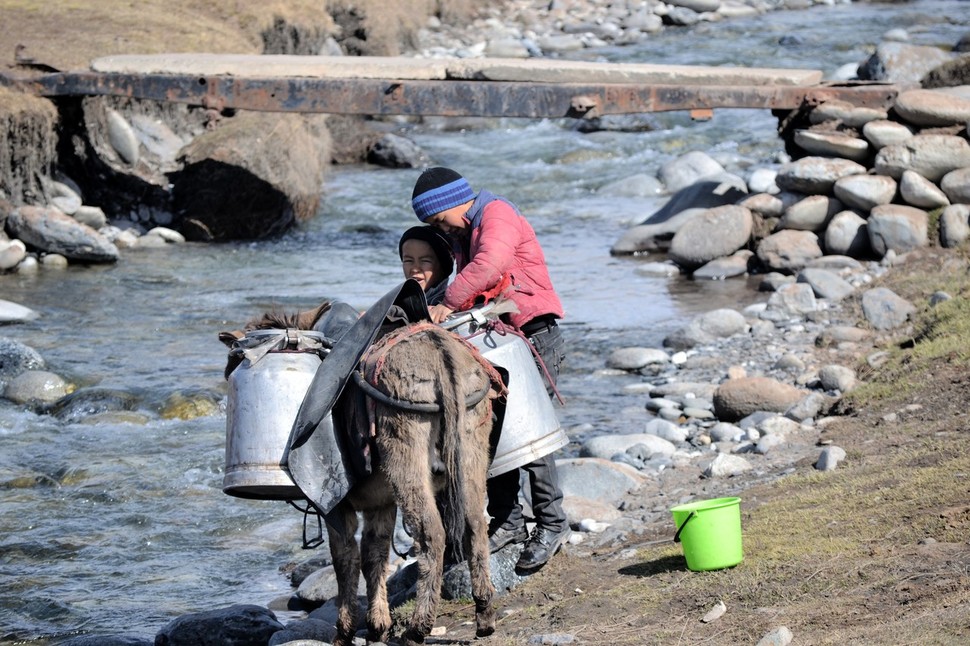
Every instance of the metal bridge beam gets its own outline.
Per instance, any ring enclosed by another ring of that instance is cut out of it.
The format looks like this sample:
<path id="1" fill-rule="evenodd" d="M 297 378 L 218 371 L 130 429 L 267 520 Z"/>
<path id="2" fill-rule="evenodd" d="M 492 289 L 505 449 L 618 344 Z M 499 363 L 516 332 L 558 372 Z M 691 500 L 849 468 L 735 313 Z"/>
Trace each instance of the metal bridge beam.
<path id="1" fill-rule="evenodd" d="M 612 84 L 449 80 L 331 79 L 295 77 L 280 78 L 80 72 L 34 75 L 0 73 L 0 84 L 19 88 L 31 94 L 48 97 L 79 96 L 116 96 L 187 104 L 219 109 L 229 108 L 259 111 L 380 115 L 426 115 L 541 118 L 581 117 L 688 110 L 702 112 L 718 108 L 791 109 L 837 99 L 862 107 L 887 108 L 893 104 L 899 88 L 891 84 L 858 82 L 804 86 L 772 85 L 750 85 L 744 86 L 619 83 Z"/>

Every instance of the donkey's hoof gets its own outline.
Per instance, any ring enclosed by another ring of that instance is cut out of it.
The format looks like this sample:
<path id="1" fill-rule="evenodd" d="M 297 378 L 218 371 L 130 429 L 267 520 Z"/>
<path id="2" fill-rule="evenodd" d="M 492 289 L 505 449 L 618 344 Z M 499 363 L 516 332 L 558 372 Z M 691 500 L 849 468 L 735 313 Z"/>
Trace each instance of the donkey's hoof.
<path id="1" fill-rule="evenodd" d="M 491 635 L 495 632 L 495 628 L 494 624 L 486 626 L 481 626 L 477 627 L 476 632 L 476 637 L 482 638 L 483 637 L 487 637 Z"/>

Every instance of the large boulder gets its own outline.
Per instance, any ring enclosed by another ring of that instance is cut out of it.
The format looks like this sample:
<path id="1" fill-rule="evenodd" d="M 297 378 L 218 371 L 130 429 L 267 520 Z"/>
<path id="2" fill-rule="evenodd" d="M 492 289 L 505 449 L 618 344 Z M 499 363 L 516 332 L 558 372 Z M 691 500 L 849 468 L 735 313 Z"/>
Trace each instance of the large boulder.
<path id="1" fill-rule="evenodd" d="M 707 209 L 728 204 L 733 204 L 746 196 L 746 192 L 731 183 L 714 180 L 702 180 L 675 192 L 664 205 L 640 224 L 627 231 L 611 248 L 611 255 L 625 255 L 648 251 L 655 251 L 667 249 L 673 236 L 683 224 Z"/>
<path id="2" fill-rule="evenodd" d="M 279 234 L 297 222 L 306 220 L 315 215 L 319 206 L 320 190 L 329 158 L 329 139 L 322 117 L 293 114 L 244 113 L 223 121 L 215 128 L 194 139 L 181 153 L 182 170 L 171 174 L 173 207 L 179 218 L 173 225 L 188 239 L 208 241 L 258 239 Z"/>

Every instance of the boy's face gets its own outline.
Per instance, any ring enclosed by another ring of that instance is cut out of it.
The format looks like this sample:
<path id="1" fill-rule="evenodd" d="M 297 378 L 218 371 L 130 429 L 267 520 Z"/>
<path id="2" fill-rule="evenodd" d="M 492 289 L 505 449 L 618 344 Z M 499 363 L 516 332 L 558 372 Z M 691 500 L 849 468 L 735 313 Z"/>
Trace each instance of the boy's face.
<path id="1" fill-rule="evenodd" d="M 451 208 L 433 215 L 425 220 L 426 223 L 437 228 L 447 234 L 463 234 L 469 225 L 468 221 L 463 217 L 470 207 L 470 203 L 465 203 Z"/>
<path id="2" fill-rule="evenodd" d="M 402 267 L 405 278 L 412 278 L 417 280 L 423 290 L 427 291 L 428 288 L 436 285 L 444 278 L 442 268 L 438 258 L 430 244 L 422 240 L 411 239 L 404 242 L 402 246 Z"/>

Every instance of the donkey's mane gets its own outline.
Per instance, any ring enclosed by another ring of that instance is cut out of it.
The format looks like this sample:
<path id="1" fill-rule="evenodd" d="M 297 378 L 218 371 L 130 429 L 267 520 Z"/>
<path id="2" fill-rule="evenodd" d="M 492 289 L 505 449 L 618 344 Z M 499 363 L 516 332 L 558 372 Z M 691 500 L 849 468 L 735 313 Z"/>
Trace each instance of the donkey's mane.
<path id="1" fill-rule="evenodd" d="M 314 309 L 301 312 L 287 312 L 276 310 L 264 313 L 248 322 L 245 327 L 246 330 L 275 329 L 283 329 L 292 328 L 304 330 L 312 329 L 314 324 L 331 308 L 331 301 L 325 301 Z"/>

